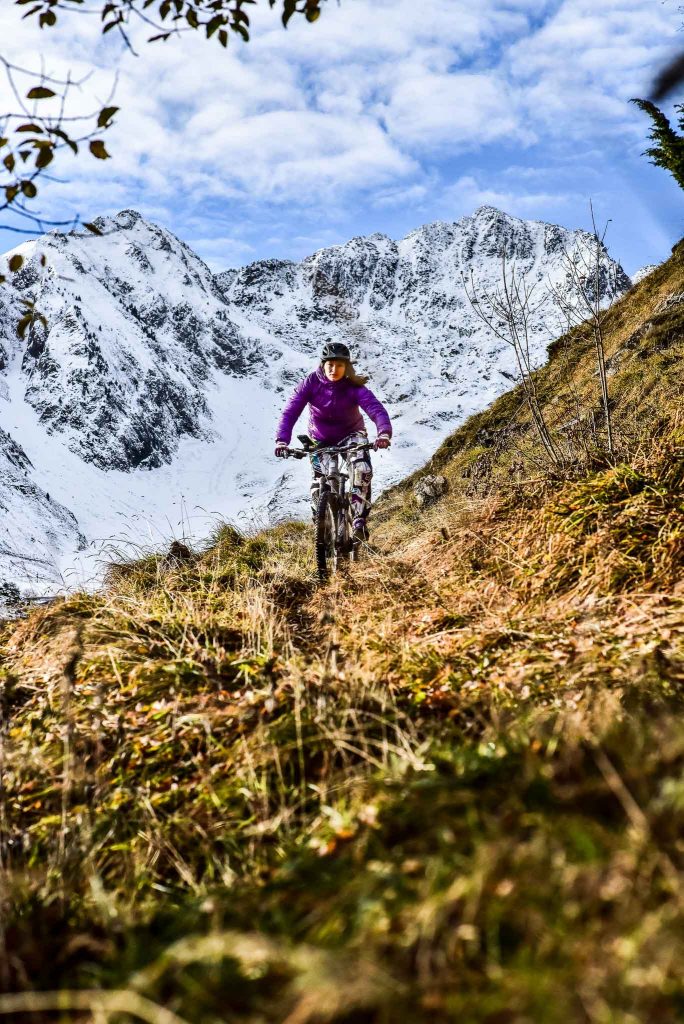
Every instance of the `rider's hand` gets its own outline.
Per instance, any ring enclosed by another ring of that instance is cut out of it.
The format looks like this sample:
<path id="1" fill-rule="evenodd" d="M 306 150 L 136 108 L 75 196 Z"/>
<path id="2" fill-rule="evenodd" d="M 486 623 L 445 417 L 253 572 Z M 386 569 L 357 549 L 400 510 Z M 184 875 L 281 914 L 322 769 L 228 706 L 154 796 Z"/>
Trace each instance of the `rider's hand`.
<path id="1" fill-rule="evenodd" d="M 287 457 L 287 452 L 288 446 L 285 442 L 279 441 L 275 445 L 275 456 L 281 458 Z"/>
<path id="2" fill-rule="evenodd" d="M 374 448 L 376 451 L 380 449 L 386 449 L 390 447 L 390 437 L 386 434 L 379 434 L 374 443 Z"/>

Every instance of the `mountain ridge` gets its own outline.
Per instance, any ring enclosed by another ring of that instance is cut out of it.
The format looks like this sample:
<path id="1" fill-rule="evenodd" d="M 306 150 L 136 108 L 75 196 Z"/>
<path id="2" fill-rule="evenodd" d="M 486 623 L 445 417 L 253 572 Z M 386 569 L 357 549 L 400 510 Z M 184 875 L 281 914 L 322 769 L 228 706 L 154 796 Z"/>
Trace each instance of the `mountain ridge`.
<path id="1" fill-rule="evenodd" d="M 266 260 L 215 275 L 185 242 L 130 209 L 94 222 L 102 234 L 54 232 L 16 248 L 27 260 L 4 297 L 0 321 L 0 426 L 28 452 L 36 485 L 73 513 L 88 541 L 126 534 L 130 517 L 146 517 L 157 532 L 189 497 L 193 527 L 207 532 L 216 515 L 234 516 L 250 510 L 278 516 L 303 511 L 306 472 L 276 464 L 269 454 L 272 422 L 286 390 L 309 370 L 323 341 L 338 339 L 350 344 L 397 423 L 396 442 L 389 456 L 377 462 L 379 488 L 395 481 L 425 461 L 453 425 L 506 389 L 515 370 L 514 355 L 482 329 L 464 297 L 461 276 L 470 274 L 480 287 L 494 287 L 501 253 L 508 253 L 537 278 L 562 284 L 561 249 L 588 245 L 586 233 L 514 218 L 489 206 L 460 221 L 423 225 L 396 242 L 378 233 L 322 249 L 299 262 Z M 35 300 L 48 325 L 33 324 L 24 347 L 12 333 L 22 297 Z M 555 332 L 551 304 L 547 304 L 534 335 L 532 358 L 539 365 Z M 617 283 L 607 302 L 629 286 L 627 275 L 604 255 Z M 185 531 L 182 515 L 172 529 Z M 45 511 L 34 509 L 37 522 Z"/>

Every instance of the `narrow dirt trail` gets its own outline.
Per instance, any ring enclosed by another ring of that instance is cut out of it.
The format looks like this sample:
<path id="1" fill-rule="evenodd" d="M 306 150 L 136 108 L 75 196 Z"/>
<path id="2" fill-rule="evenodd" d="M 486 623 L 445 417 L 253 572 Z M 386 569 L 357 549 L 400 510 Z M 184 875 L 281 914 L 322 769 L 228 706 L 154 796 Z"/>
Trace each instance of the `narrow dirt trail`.
<path id="1" fill-rule="evenodd" d="M 351 676 L 370 680 L 377 672 L 382 677 L 384 667 L 400 650 L 411 645 L 412 638 L 423 632 L 433 618 L 442 618 L 448 613 L 439 593 L 415 557 L 406 557 L 403 550 L 383 550 L 379 548 L 369 553 L 363 561 L 342 566 L 325 584 L 312 584 L 308 592 L 303 588 L 298 600 L 292 601 L 286 611 L 286 620 L 295 661 L 313 668 L 323 678 L 329 677 L 342 680 Z"/>

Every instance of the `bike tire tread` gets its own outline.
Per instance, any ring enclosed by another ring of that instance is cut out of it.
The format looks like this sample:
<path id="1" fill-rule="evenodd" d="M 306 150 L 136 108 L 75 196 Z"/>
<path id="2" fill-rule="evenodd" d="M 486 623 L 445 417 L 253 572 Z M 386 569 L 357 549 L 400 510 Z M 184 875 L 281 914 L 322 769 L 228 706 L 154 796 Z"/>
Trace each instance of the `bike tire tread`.
<path id="1" fill-rule="evenodd" d="M 333 515 L 333 543 L 336 536 L 337 518 L 332 500 L 332 495 L 330 491 L 321 491 L 316 512 L 315 531 L 315 541 L 316 565 L 319 579 L 324 582 L 329 578 L 333 556 L 328 550 L 326 535 L 326 527 L 328 511 Z"/>

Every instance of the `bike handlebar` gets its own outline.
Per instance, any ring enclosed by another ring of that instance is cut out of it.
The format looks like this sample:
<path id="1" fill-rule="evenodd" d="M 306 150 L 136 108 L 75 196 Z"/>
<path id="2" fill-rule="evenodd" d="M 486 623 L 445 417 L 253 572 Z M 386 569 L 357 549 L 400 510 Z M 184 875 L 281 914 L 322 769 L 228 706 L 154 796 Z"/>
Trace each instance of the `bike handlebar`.
<path id="1" fill-rule="evenodd" d="M 286 457 L 294 457 L 300 459 L 316 455 L 327 454 L 346 454 L 357 451 L 367 451 L 372 450 L 376 447 L 372 441 L 361 444 L 341 447 L 337 445 L 307 449 L 285 448 Z"/>

